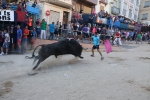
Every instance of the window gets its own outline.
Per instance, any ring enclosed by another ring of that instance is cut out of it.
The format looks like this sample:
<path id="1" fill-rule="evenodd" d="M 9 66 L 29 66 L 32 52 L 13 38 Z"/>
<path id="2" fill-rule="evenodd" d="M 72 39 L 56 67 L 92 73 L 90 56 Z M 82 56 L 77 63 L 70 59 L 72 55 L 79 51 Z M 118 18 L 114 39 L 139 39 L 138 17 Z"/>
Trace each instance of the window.
<path id="1" fill-rule="evenodd" d="M 117 2 L 118 1 L 114 0 L 114 2 L 113 2 L 115 7 L 117 7 Z"/>
<path id="2" fill-rule="evenodd" d="M 134 4 L 134 0 L 130 0 L 132 4 L 133 2 Z"/>
<path id="3" fill-rule="evenodd" d="M 127 10 L 123 9 L 123 15 L 126 16 L 126 11 Z"/>
<path id="4" fill-rule="evenodd" d="M 148 13 L 142 15 L 142 20 L 146 20 L 148 17 Z"/>
<path id="5" fill-rule="evenodd" d="M 125 9 L 126 11 L 127 7 L 127 3 L 124 3 L 124 5 L 123 9 Z"/>
<path id="6" fill-rule="evenodd" d="M 138 8 L 139 4 L 139 0 L 136 0 L 136 5 Z"/>
<path id="7" fill-rule="evenodd" d="M 129 13 L 129 18 L 132 18 L 132 10 L 130 8 Z"/>
<path id="8" fill-rule="evenodd" d="M 139 10 L 135 9 L 135 15 L 138 15 L 138 11 Z"/>
<path id="9" fill-rule="evenodd" d="M 146 1 L 144 7 L 149 7 L 150 5 L 150 1 Z"/>
<path id="10" fill-rule="evenodd" d="M 135 14 L 134 16 L 134 20 L 136 21 L 137 20 L 137 16 Z"/>

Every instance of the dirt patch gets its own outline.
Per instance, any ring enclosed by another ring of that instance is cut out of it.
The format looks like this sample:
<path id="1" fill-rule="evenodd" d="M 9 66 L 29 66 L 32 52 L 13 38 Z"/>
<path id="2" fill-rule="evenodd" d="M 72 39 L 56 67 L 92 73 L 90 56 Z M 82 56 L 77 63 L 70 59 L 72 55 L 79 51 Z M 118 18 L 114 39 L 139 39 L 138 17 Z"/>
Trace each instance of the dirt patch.
<path id="1" fill-rule="evenodd" d="M 146 57 L 140 57 L 140 59 L 146 60 L 150 60 L 150 58 Z"/>
<path id="2" fill-rule="evenodd" d="M 143 88 L 149 92 L 150 92 L 150 86 L 148 87 L 142 86 L 144 87 L 140 87 Z"/>
<path id="3" fill-rule="evenodd" d="M 6 83 L 1 84 L 0 89 L 0 97 L 10 92 L 11 92 L 11 88 L 13 87 L 13 82 L 9 81 L 8 82 L 4 82 Z"/>
<path id="4" fill-rule="evenodd" d="M 150 93 L 150 86 L 145 89 L 145 90 L 149 91 Z"/>
<path id="5" fill-rule="evenodd" d="M 132 80 L 128 80 L 125 82 L 130 83 L 134 83 L 134 81 Z"/>
<path id="6" fill-rule="evenodd" d="M 5 66 L 13 64 L 15 62 L 10 61 L 6 62 L 0 61 L 0 67 L 3 66 Z"/>
<path id="7" fill-rule="evenodd" d="M 124 61 L 127 60 L 122 58 L 116 57 L 107 57 L 113 59 L 114 59 L 118 61 Z"/>

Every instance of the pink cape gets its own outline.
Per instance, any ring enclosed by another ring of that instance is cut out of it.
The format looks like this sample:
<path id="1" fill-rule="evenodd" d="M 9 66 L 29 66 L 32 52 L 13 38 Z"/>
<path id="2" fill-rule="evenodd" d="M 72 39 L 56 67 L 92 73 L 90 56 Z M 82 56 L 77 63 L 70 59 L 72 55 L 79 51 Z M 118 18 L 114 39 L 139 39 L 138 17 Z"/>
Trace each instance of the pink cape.
<path id="1" fill-rule="evenodd" d="M 110 43 L 109 40 L 105 40 L 104 43 L 106 51 L 107 54 L 111 52 L 112 52 L 112 48 Z"/>

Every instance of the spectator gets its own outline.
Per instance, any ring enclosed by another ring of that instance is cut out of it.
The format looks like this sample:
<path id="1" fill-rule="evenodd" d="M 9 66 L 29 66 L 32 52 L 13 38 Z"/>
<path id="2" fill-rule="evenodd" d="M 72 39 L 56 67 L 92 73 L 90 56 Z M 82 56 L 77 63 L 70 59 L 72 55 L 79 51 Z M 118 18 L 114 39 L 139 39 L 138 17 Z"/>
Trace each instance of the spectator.
<path id="1" fill-rule="evenodd" d="M 33 32 L 31 29 L 32 34 L 31 47 L 31 49 L 33 49 L 35 41 L 37 37 L 37 33 L 35 28 L 34 27 Z"/>
<path id="2" fill-rule="evenodd" d="M 33 20 L 31 15 L 30 18 L 28 20 L 28 26 L 29 30 L 31 30 L 33 25 L 33 23 L 32 25 Z"/>
<path id="3" fill-rule="evenodd" d="M 109 27 L 106 31 L 106 40 L 107 38 L 110 42 L 111 32 L 110 28 Z"/>
<path id="4" fill-rule="evenodd" d="M 21 53 L 21 46 L 22 34 L 22 30 L 20 29 L 20 25 L 18 25 L 17 28 L 17 39 L 18 49 L 18 53 Z"/>
<path id="5" fill-rule="evenodd" d="M 55 26 L 55 37 L 58 41 L 58 36 L 59 28 L 60 24 L 59 26 L 59 22 L 58 20 Z"/>
<path id="6" fill-rule="evenodd" d="M 69 22 L 67 26 L 68 32 L 67 33 L 71 34 L 72 32 L 73 27 L 71 22 L 69 20 Z"/>
<path id="7" fill-rule="evenodd" d="M 36 24 L 37 37 L 39 37 L 41 29 L 40 26 L 40 19 L 37 19 Z"/>
<path id="8" fill-rule="evenodd" d="M 83 28 L 83 35 L 86 39 L 89 35 L 88 34 L 88 27 L 85 25 Z"/>
<path id="9" fill-rule="evenodd" d="M 1 49 L 1 54 L 0 55 L 4 55 L 3 48 L 6 48 L 6 54 L 5 55 L 9 54 L 8 53 L 8 51 L 10 43 L 10 37 L 8 32 L 6 31 L 8 30 L 4 30 L 4 37 L 5 39 L 3 45 Z"/>
<path id="10" fill-rule="evenodd" d="M 27 41 L 29 33 L 28 27 L 27 25 L 23 31 L 23 35 L 22 48 L 22 52 L 24 55 L 25 50 L 26 52 L 27 45 Z"/>
<path id="11" fill-rule="evenodd" d="M 51 23 L 53 24 L 49 24 L 49 31 L 50 33 L 49 40 L 53 40 L 54 36 L 55 29 L 54 22 Z"/>
<path id="12" fill-rule="evenodd" d="M 2 48 L 4 40 L 3 41 L 4 38 L 3 33 L 0 29 L 0 48 Z"/>
<path id="13" fill-rule="evenodd" d="M 5 9 L 7 8 L 7 5 L 6 0 L 2 0 L 1 2 L 2 4 L 2 8 Z"/>
<path id="14" fill-rule="evenodd" d="M 136 43 L 137 45 L 140 41 L 142 44 L 142 36 L 141 32 L 139 32 L 137 34 Z"/>
<path id="15" fill-rule="evenodd" d="M 45 40 L 46 38 L 46 33 L 47 21 L 46 23 L 45 19 L 43 19 L 41 25 L 41 39 L 43 39 L 43 35 Z"/>
<path id="16" fill-rule="evenodd" d="M 59 35 L 57 36 L 61 36 L 62 29 L 62 25 L 60 21 L 59 26 Z"/>
<path id="17" fill-rule="evenodd" d="M 73 27 L 73 38 L 76 39 L 77 39 L 77 32 L 78 26 L 77 28 L 77 23 L 75 23 Z"/>
<path id="18" fill-rule="evenodd" d="M 3 9 L 2 5 L 2 1 L 0 0 L 0 9 Z"/>
<path id="19" fill-rule="evenodd" d="M 12 10 L 17 10 L 18 6 L 17 8 L 16 2 L 12 2 L 14 3 L 11 5 Z"/>
<path id="20" fill-rule="evenodd" d="M 11 47 L 11 51 L 14 51 L 15 50 L 15 46 L 14 48 L 16 41 L 16 36 L 14 32 L 14 28 L 12 24 L 10 34 L 10 41 Z"/>
<path id="21" fill-rule="evenodd" d="M 81 33 L 82 35 L 82 29 L 83 29 L 81 25 L 79 25 L 78 32 L 77 31 L 77 36 L 78 40 L 81 40 L 82 38 Z"/>
<path id="22" fill-rule="evenodd" d="M 11 6 L 8 2 L 6 8 L 8 10 L 12 10 Z"/>
<path id="23" fill-rule="evenodd" d="M 22 8 L 21 6 L 22 11 L 25 11 L 26 7 L 26 3 L 25 0 L 21 0 L 21 4 Z"/>
<path id="24" fill-rule="evenodd" d="M 32 3 L 32 7 L 34 7 L 34 9 L 37 5 L 37 0 L 35 0 L 33 4 Z"/>

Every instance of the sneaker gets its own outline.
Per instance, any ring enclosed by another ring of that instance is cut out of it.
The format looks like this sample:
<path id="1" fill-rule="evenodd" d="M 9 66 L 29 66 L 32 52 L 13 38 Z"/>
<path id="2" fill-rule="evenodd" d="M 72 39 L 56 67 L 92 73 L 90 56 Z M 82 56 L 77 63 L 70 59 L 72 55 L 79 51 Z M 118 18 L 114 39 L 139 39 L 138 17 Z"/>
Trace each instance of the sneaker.
<path id="1" fill-rule="evenodd" d="M 101 57 L 101 60 L 105 59 L 103 58 L 105 57 Z"/>
<path id="2" fill-rule="evenodd" d="M 3 53 L 2 51 L 0 55 L 4 55 L 4 51 Z"/>
<path id="3" fill-rule="evenodd" d="M 91 55 L 91 57 L 94 57 L 94 55 Z"/>

